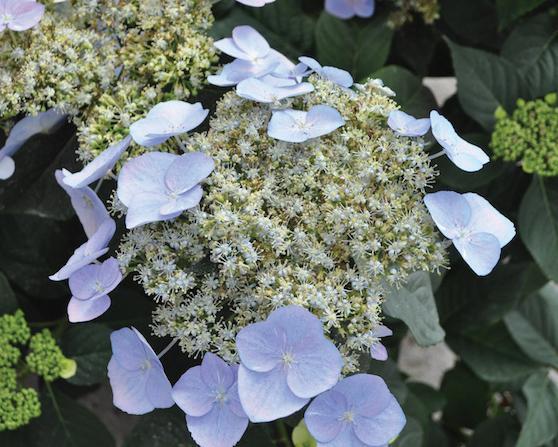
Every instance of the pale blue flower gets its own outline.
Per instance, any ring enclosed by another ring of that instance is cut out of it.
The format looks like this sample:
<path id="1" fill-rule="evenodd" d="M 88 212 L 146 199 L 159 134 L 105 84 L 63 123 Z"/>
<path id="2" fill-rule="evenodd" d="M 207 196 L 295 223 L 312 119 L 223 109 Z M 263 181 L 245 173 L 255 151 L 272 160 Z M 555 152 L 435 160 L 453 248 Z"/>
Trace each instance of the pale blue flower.
<path id="1" fill-rule="evenodd" d="M 238 374 L 239 397 L 243 407 L 252 422 L 267 422 L 287 416 L 301 409 L 310 399 L 335 385 L 339 378 L 343 363 L 340 353 L 332 342 L 325 338 L 321 322 L 313 314 L 301 307 L 295 306 L 287 306 L 271 313 L 266 321 L 251 324 L 240 331 L 236 339 L 237 348 L 241 363 Z"/>
<path id="2" fill-rule="evenodd" d="M 235 58 L 250 61 L 254 61 L 265 58 L 270 54 L 271 48 L 265 38 L 251 26 L 243 25 L 234 27 L 232 33 L 232 37 L 220 39 L 214 43 L 215 47 L 224 53 Z"/>
<path id="3" fill-rule="evenodd" d="M 103 152 L 88 164 L 80 171 L 75 173 L 71 173 L 68 171 L 64 171 L 65 176 L 64 177 L 63 182 L 67 185 L 74 188 L 82 188 L 104 177 L 113 168 L 124 152 L 129 146 L 132 140 L 132 136 L 127 136 L 127 137 L 111 146 Z"/>
<path id="4" fill-rule="evenodd" d="M 348 19 L 355 16 L 363 18 L 371 17 L 375 11 L 375 0 L 325 0 L 325 10 L 330 14 L 341 19 Z"/>
<path id="5" fill-rule="evenodd" d="M 353 79 L 350 73 L 344 70 L 335 67 L 327 66 L 322 67 L 318 61 L 312 58 L 303 56 L 299 57 L 299 61 L 306 66 L 316 73 L 320 76 L 345 88 L 350 88 L 353 84 Z"/>
<path id="6" fill-rule="evenodd" d="M 320 395 L 312 401 L 305 413 L 304 419 L 307 427 L 312 436 L 316 439 L 319 447 L 382 447 L 386 446 L 399 435 L 406 423 L 406 418 L 400 406 L 395 398 L 390 392 L 383 379 L 377 376 L 368 374 L 357 374 L 341 380 L 336 386 Z"/>
<path id="7" fill-rule="evenodd" d="M 72 295 L 67 309 L 70 322 L 81 322 L 93 320 L 104 313 L 111 306 L 111 301 L 108 295 L 111 292 L 119 285 L 123 277 L 117 260 L 111 257 L 101 264 L 91 264 L 84 267 L 72 274 L 69 279 L 69 285 Z"/>
<path id="8" fill-rule="evenodd" d="M 88 238 L 92 237 L 97 231 L 102 223 L 110 218 L 108 213 L 103 203 L 92 189 L 88 187 L 74 188 L 66 185 L 64 181 L 65 177 L 63 171 L 57 170 L 55 173 L 55 177 L 59 185 L 63 188 L 70 198 L 72 206 L 81 223 Z"/>
<path id="9" fill-rule="evenodd" d="M 199 126 L 206 118 L 209 112 L 206 108 L 205 110 L 200 102 L 193 104 L 181 101 L 172 100 L 165 102 L 159 103 L 150 110 L 145 118 L 135 122 L 130 127 L 130 133 L 135 142 L 142 146 L 149 147 L 161 144 L 170 138 L 187 132 Z"/>
<path id="10" fill-rule="evenodd" d="M 390 113 L 387 122 L 390 128 L 400 136 L 413 137 L 423 136 L 430 130 L 430 119 L 426 118 L 418 119 L 400 110 L 396 110 L 391 112 Z"/>
<path id="11" fill-rule="evenodd" d="M 116 227 L 115 221 L 109 218 L 103 222 L 89 240 L 78 248 L 63 267 L 56 273 L 48 278 L 54 281 L 60 281 L 68 279 L 76 272 L 99 258 L 108 252 L 108 245 L 115 233 Z"/>
<path id="12" fill-rule="evenodd" d="M 388 353 L 384 345 L 379 341 L 378 341 L 370 347 L 370 354 L 373 359 L 383 361 L 387 360 L 388 356 Z M 372 336 L 379 339 L 387 336 L 391 336 L 393 333 L 389 328 L 383 325 L 379 325 L 373 332 L 372 330 Z"/>
<path id="13" fill-rule="evenodd" d="M 5 180 L 11 177 L 15 170 L 15 163 L 12 157 L 25 143 L 28 140 L 35 135 L 49 132 L 63 122 L 66 116 L 53 108 L 47 111 L 40 113 L 35 116 L 29 116 L 24 118 L 17 122 L 11 130 L 4 147 L 0 149 L 0 180 Z"/>
<path id="14" fill-rule="evenodd" d="M 203 192 L 200 182 L 210 175 L 214 168 L 214 163 L 212 158 L 200 152 L 188 153 L 181 156 L 167 153 L 151 152 L 140 156 L 127 162 L 123 167 L 118 178 L 117 196 L 128 209 L 126 217 L 126 227 L 130 229 L 146 223 L 169 220 L 179 216 L 183 211 L 195 207 L 200 202 Z"/>
<path id="15" fill-rule="evenodd" d="M 206 353 L 201 365 L 189 369 L 173 387 L 172 397 L 177 404 L 186 414 L 186 422 L 193 439 L 202 447 L 231 447 L 237 444 L 248 426 L 248 418 L 241 405 L 238 395 L 238 389 L 237 376 L 238 366 L 225 363 L 222 359 L 211 353 Z"/>
<path id="16" fill-rule="evenodd" d="M 172 387 L 165 373 L 162 365 L 158 357 L 145 339 L 134 327 L 117 330 L 111 334 L 112 356 L 108 365 L 108 375 L 113 394 L 113 402 L 116 407 L 130 414 L 140 415 L 148 413 L 157 408 L 171 408 L 174 404 L 172 397 Z"/>
<path id="17" fill-rule="evenodd" d="M 273 138 L 288 142 L 299 143 L 325 135 L 344 125 L 345 121 L 338 111 L 332 107 L 327 105 L 315 105 L 307 112 L 290 109 L 273 111 L 271 120 L 268 125 L 268 135 Z"/>
<path id="18" fill-rule="evenodd" d="M 254 78 L 250 78 L 240 82 L 237 86 L 236 91 L 239 96 L 251 100 L 262 103 L 275 103 L 283 99 L 303 95 L 311 92 L 315 89 L 312 84 L 306 82 L 285 87 L 277 87 L 267 83 L 263 80 Z"/>
<path id="19" fill-rule="evenodd" d="M 216 75 L 208 76 L 208 83 L 218 86 L 225 87 L 233 86 L 244 80 L 251 78 L 260 78 L 273 72 L 279 65 L 278 61 L 273 58 L 269 58 L 254 62 L 238 59 L 228 64 L 224 64 L 222 71 Z"/>
<path id="20" fill-rule="evenodd" d="M 238 2 L 245 5 L 253 7 L 262 7 L 266 5 L 267 4 L 272 3 L 276 0 L 235 0 Z"/>
<path id="21" fill-rule="evenodd" d="M 512 222 L 496 210 L 487 200 L 475 193 L 458 194 L 447 190 L 425 195 L 424 201 L 434 221 L 444 236 L 450 239 L 463 258 L 477 275 L 484 276 L 490 273 L 498 262 L 503 247 L 515 236 L 515 228 Z"/>
<path id="22" fill-rule="evenodd" d="M 462 170 L 469 172 L 474 172 L 482 169 L 483 165 L 490 161 L 488 155 L 480 148 L 466 141 L 457 134 L 450 122 L 436 111 L 432 111 L 430 115 L 433 135 L 444 150 L 444 152 L 453 163 Z"/>
<path id="23" fill-rule="evenodd" d="M 24 31 L 33 27 L 39 23 L 44 14 L 45 6 L 33 0 L 0 0 L 0 32 L 4 31 L 7 28 L 13 31 Z"/>

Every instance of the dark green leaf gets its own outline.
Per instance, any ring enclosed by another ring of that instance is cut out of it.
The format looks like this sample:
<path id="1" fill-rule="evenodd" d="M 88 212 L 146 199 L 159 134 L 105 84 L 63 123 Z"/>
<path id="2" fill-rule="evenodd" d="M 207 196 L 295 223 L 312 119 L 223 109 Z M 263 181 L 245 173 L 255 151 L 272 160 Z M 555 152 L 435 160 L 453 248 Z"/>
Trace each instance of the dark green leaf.
<path id="1" fill-rule="evenodd" d="M 383 378 L 390 390 L 395 396 L 400 403 L 405 401 L 408 397 L 409 391 L 402 377 L 402 376 L 393 360 L 389 359 L 385 362 L 372 360 L 367 353 L 365 358 L 369 361 L 369 365 L 365 369 L 367 373 L 377 375 Z"/>
<path id="2" fill-rule="evenodd" d="M 242 447 L 271 446 L 274 444 L 272 440 L 268 428 L 263 424 L 250 424 L 246 432 L 243 436 L 241 440 L 236 447 Z"/>
<path id="3" fill-rule="evenodd" d="M 446 398 L 446 404 L 443 410 L 443 420 L 446 425 L 455 429 L 459 429 L 463 427 L 474 428 L 486 418 L 487 405 L 490 396 L 488 384 L 479 379 L 473 372 L 462 363 L 458 363 L 453 369 L 445 374 L 441 387 L 442 392 Z"/>
<path id="4" fill-rule="evenodd" d="M 452 349 L 474 372 L 479 377 L 489 382 L 501 383 L 514 381 L 522 379 L 537 370 L 539 366 L 523 354 L 510 336 L 503 324 L 497 324 L 488 328 L 463 335 L 452 335 L 447 338 L 448 343 Z"/>
<path id="5" fill-rule="evenodd" d="M 397 95 L 395 99 L 403 111 L 418 117 L 427 117 L 432 109 L 436 108 L 436 103 L 432 92 L 422 84 L 421 79 L 406 69 L 398 66 L 387 66 L 375 72 L 372 77 L 382 79 L 386 85 L 396 92 Z"/>
<path id="6" fill-rule="evenodd" d="M 383 305 L 385 313 L 389 316 L 403 320 L 409 327 L 413 336 L 419 345 L 424 346 L 432 345 L 438 343 L 444 339 L 445 332 L 440 325 L 429 274 L 424 272 L 418 272 L 409 276 L 407 283 L 398 289 L 392 289 L 387 296 Z"/>
<path id="7" fill-rule="evenodd" d="M 390 445 L 394 447 L 421 447 L 423 444 L 423 430 L 420 423 L 413 418 L 407 418 L 407 423 L 403 430 L 397 439 Z"/>
<path id="8" fill-rule="evenodd" d="M 17 299 L 5 275 L 0 271 L 0 315 L 7 313 L 12 313 L 16 311 L 18 307 Z"/>
<path id="9" fill-rule="evenodd" d="M 333 66 L 347 70 L 352 73 L 356 81 L 365 79 L 385 64 L 390 50 L 393 35 L 393 31 L 387 24 L 385 16 L 376 16 L 364 23 L 342 20 L 334 17 L 324 11 L 318 20 L 316 27 L 316 46 L 318 59 L 321 64 Z"/>
<path id="10" fill-rule="evenodd" d="M 107 366 L 111 356 L 111 348 L 110 339 L 111 329 L 104 325 L 96 323 L 86 323 L 73 326 L 64 333 L 62 340 L 62 348 L 65 355 L 70 358 L 74 359 L 77 363 L 77 371 L 75 376 L 71 377 L 68 381 L 73 384 L 78 385 L 91 385 L 99 383 L 107 379 Z"/>
<path id="11" fill-rule="evenodd" d="M 523 392 L 527 398 L 528 403 L 527 416 L 520 433 L 519 439 L 516 447 L 539 447 L 549 442 L 558 435 L 558 387 L 553 382 L 549 376 L 548 371 L 541 371 L 529 377 L 523 388 Z"/>
<path id="12" fill-rule="evenodd" d="M 408 382 L 407 386 L 412 393 L 418 398 L 428 411 L 430 413 L 434 413 L 442 409 L 446 402 L 444 395 L 439 391 L 426 384 L 418 382 Z"/>
<path id="13" fill-rule="evenodd" d="M 506 110 L 511 111 L 515 108 L 516 100 L 523 96 L 523 84 L 514 64 L 506 59 L 485 51 L 465 47 L 449 42 L 458 83 L 458 93 L 460 102 L 464 110 L 468 114 L 487 130 L 491 131 L 495 121 L 494 113 L 498 106 L 503 106 Z"/>
<path id="14" fill-rule="evenodd" d="M 127 436 L 123 447 L 195 447 L 198 445 L 191 438 L 186 426 L 185 418 L 184 414 L 176 407 L 164 410 L 157 410 L 141 417 L 141 418 L 131 433 Z"/>
<path id="15" fill-rule="evenodd" d="M 216 21 L 211 32 L 212 36 L 218 39 L 230 36 L 234 27 L 240 25 L 249 25 L 261 32 L 273 48 L 295 61 L 301 56 L 310 52 L 313 47 L 315 20 L 303 12 L 300 2 L 293 0 L 283 0 L 266 5 L 262 8 L 233 8 L 229 15 Z"/>
<path id="16" fill-rule="evenodd" d="M 517 439 L 518 432 L 516 419 L 509 415 L 501 415 L 492 419 L 488 419 L 479 425 L 466 446 L 470 447 L 514 447 Z"/>
<path id="17" fill-rule="evenodd" d="M 546 0 L 496 0 L 498 15 L 501 27 L 506 27 L 515 20 L 539 6 L 543 4 Z"/>
<path id="18" fill-rule="evenodd" d="M 521 203 L 519 218 L 519 231 L 522 240 L 548 278 L 558 282 L 558 178 L 544 179 L 535 175 L 531 184 Z"/>

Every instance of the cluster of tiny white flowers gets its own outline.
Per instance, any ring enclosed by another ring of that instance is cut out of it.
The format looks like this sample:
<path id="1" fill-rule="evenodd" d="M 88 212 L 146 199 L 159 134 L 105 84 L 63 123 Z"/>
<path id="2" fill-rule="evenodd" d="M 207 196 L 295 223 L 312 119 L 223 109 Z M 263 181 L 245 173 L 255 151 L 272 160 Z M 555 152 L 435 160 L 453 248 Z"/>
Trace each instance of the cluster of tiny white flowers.
<path id="1" fill-rule="evenodd" d="M 282 106 L 305 110 L 316 104 L 327 104 L 336 108 L 346 120 L 345 126 L 330 134 L 299 145 L 271 139 L 266 133 L 271 107 L 242 99 L 231 91 L 219 102 L 208 133 L 193 134 L 186 142 L 189 150 L 206 152 L 215 160 L 216 169 L 208 179 L 201 206 L 171 222 L 147 225 L 129 232 L 120 247 L 119 261 L 127 271 L 135 271 L 136 278 L 159 304 L 154 316 L 154 330 L 157 335 L 179 337 L 182 350 L 193 356 L 209 351 L 216 352 L 228 361 L 236 358 L 234 337 L 240 329 L 251 323 L 265 319 L 273 309 L 290 304 L 302 305 L 318 316 L 346 359 L 345 372 L 357 371 L 359 356 L 378 340 L 372 334 L 380 322 L 380 307 L 386 285 L 401 284 L 411 272 L 434 271 L 445 266 L 445 250 L 422 202 L 425 189 L 436 175 L 420 140 L 397 136 L 386 124 L 386 118 L 397 106 L 376 82 L 371 81 L 356 91 L 349 91 L 313 75 L 314 93 L 285 102 Z"/>

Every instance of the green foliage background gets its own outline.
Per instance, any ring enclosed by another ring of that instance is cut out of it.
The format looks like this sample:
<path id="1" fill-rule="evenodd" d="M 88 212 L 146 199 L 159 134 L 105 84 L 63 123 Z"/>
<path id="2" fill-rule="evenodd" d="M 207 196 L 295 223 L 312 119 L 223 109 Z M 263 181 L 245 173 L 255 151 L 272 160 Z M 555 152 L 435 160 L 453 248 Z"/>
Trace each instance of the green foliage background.
<path id="1" fill-rule="evenodd" d="M 479 173 L 463 173 L 442 159 L 437 188 L 480 193 L 516 223 L 519 235 L 504 251 L 501 264 L 488 278 L 477 278 L 457 256 L 452 256 L 452 267 L 442 278 L 416 273 L 404 288 L 394 291 L 383 309 L 396 335 L 386 340 L 392 359 L 384 363 L 370 361 L 369 372 L 382 375 L 400 401 L 408 417 L 408 425 L 393 445 L 403 447 L 557 447 L 558 443 L 558 178 L 528 175 L 512 163 L 493 161 Z M 512 112 L 518 98 L 533 99 L 558 91 L 558 4 L 550 0 L 440 0 L 440 19 L 428 26 L 418 17 L 396 30 L 387 25 L 394 3 L 379 0 L 374 18 L 343 21 L 326 14 L 321 0 L 279 0 L 262 8 L 247 8 L 231 0 L 222 0 L 214 6 L 216 21 L 211 33 L 216 38 L 227 37 L 236 25 L 254 25 L 274 47 L 294 60 L 300 55 L 315 56 L 322 64 L 348 69 L 357 81 L 376 76 L 396 91 L 403 110 L 423 118 L 436 105 L 432 93 L 421 81 L 426 76 L 456 76 L 458 92 L 441 107 L 462 135 L 487 149 L 498 106 Z M 68 381 L 56 381 L 51 388 L 42 387 L 43 416 L 24 429 L 0 435 L 0 446 L 115 447 L 113 436 L 97 416 L 76 401 L 106 383 L 106 367 L 110 354 L 110 330 L 132 324 L 147 333 L 152 302 L 130 281 L 114 293 L 112 310 L 93 323 L 69 326 L 64 317 L 69 291 L 65 285 L 47 280 L 81 241 L 81 229 L 62 190 L 54 182 L 53 170 L 63 167 L 76 170 L 74 129 L 68 124 L 53 134 L 33 137 L 16 156 L 17 172 L 10 180 L 0 183 L 0 312 L 11 312 L 20 307 L 35 327 L 52 327 L 66 355 L 78 361 L 78 373 Z M 445 374 L 440 390 L 410 381 L 396 366 L 400 342 L 409 331 L 420 346 L 430 346 L 445 341 L 460 360 Z M 185 430 L 183 414 L 174 409 L 144 415 L 122 445 L 129 447 L 194 447 Z M 253 426 L 239 445 L 243 447 L 271 446 L 273 433 L 265 427 Z M 175 348 L 164 362 L 172 382 L 193 362 L 183 358 Z M 221 92 L 209 87 L 200 97 L 215 99 Z M 293 428 L 301 418 L 300 414 L 288 419 Z M 153 338 L 155 347 L 165 342 Z M 109 196 L 108 186 L 100 195 Z"/>

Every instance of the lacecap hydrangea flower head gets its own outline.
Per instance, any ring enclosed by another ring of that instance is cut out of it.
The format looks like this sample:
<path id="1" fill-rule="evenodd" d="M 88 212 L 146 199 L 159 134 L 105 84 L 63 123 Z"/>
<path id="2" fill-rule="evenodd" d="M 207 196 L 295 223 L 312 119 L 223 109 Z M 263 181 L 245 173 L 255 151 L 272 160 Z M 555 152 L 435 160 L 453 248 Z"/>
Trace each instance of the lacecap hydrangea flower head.
<path id="1" fill-rule="evenodd" d="M 345 360 L 345 371 L 357 370 L 359 353 L 367 352 L 379 338 L 373 334 L 379 323 L 379 311 L 386 285 L 403 283 L 408 274 L 417 271 L 435 271 L 446 264 L 444 247 L 423 203 L 425 188 L 434 180 L 435 172 L 419 140 L 399 136 L 387 126 L 387 116 L 398 107 L 379 82 L 374 80 L 350 90 L 317 74 L 309 78 L 313 92 L 269 105 L 241 98 L 234 92 L 227 93 L 218 104 L 208 132 L 195 134 L 184 141 L 188 152 L 202 152 L 214 159 L 215 169 L 204 182 L 204 195 L 199 206 L 171 221 L 139 227 L 129 233 L 120 248 L 120 261 L 129 271 L 135 270 L 146 291 L 160 303 L 153 320 L 157 335 L 179 337 L 182 349 L 190 355 L 212 351 L 229 361 L 236 358 L 235 335 L 248 324 L 265 319 L 273 309 L 293 304 L 307 308 L 324 322 L 327 333 L 340 349 Z M 283 133 L 299 135 L 295 144 L 273 138 L 271 122 L 283 114 L 282 122 L 295 127 L 304 114 L 303 128 Z M 333 109 L 326 114 L 328 129 L 307 119 L 315 107 Z"/>

